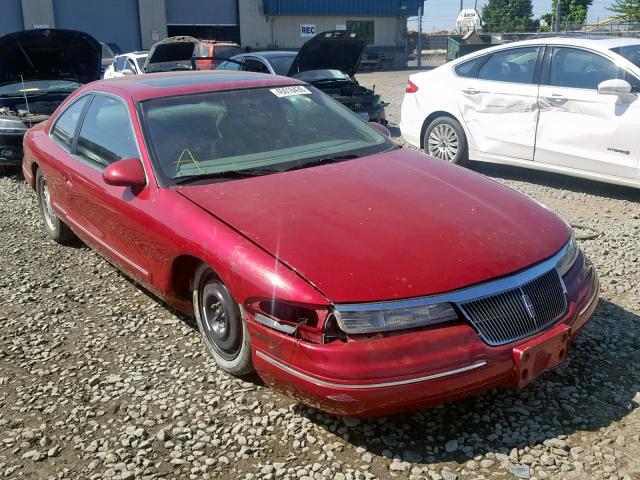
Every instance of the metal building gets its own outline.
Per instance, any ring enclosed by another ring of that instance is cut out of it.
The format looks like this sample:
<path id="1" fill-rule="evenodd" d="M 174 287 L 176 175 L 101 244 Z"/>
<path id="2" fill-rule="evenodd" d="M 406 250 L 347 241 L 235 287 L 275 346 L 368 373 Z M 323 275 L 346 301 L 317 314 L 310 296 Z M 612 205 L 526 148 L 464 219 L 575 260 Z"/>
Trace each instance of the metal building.
<path id="1" fill-rule="evenodd" d="M 356 31 L 372 49 L 405 49 L 407 16 L 416 15 L 421 0 L 0 0 L 0 34 L 31 28 L 65 28 L 86 31 L 101 42 L 117 44 L 123 52 L 148 48 L 156 41 L 172 35 L 189 35 L 201 38 L 235 41 L 250 49 L 283 48 L 297 48 L 316 33 L 326 30 L 345 29 Z"/>

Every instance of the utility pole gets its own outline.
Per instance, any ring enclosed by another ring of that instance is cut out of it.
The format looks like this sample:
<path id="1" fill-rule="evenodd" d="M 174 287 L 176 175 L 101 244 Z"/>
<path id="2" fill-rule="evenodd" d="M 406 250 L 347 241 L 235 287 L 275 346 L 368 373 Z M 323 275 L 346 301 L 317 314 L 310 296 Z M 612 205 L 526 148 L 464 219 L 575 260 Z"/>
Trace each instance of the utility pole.
<path id="1" fill-rule="evenodd" d="M 560 32 L 560 26 L 561 4 L 561 0 L 557 0 L 554 25 L 554 30 L 556 33 Z"/>
<path id="2" fill-rule="evenodd" d="M 422 65 L 422 18 L 423 8 L 421 5 L 418 10 L 418 30 L 417 51 L 418 49 L 417 56 L 417 64 L 419 70 Z"/>

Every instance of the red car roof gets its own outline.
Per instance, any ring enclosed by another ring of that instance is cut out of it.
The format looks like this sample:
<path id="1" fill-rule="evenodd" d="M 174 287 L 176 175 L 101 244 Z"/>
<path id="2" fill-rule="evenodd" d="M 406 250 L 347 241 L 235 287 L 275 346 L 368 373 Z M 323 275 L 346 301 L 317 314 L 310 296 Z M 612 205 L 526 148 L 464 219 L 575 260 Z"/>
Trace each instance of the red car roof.
<path id="1" fill-rule="evenodd" d="M 166 72 L 116 78 L 94 82 L 87 85 L 82 90 L 101 90 L 131 97 L 135 102 L 152 98 L 194 93 L 286 85 L 304 84 L 303 82 L 291 78 L 251 72 L 219 71 L 188 71 L 184 72 Z"/>

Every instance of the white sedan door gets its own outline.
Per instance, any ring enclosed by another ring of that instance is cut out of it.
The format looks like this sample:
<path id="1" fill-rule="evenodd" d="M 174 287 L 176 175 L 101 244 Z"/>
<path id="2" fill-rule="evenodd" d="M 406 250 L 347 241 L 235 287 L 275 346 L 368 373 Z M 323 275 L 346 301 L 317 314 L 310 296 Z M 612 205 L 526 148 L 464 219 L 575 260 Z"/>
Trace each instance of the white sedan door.
<path id="1" fill-rule="evenodd" d="M 495 52 L 479 67 L 477 73 L 466 75 L 464 71 L 465 62 L 455 70 L 460 77 L 459 107 L 471 138 L 472 149 L 483 153 L 529 160 L 533 159 L 536 129 L 538 118 L 538 72 L 542 54 L 542 47 L 533 46 L 506 49 Z"/>
<path id="2" fill-rule="evenodd" d="M 637 86 L 640 82 L 633 76 L 614 64 L 611 60 L 597 53 L 582 49 L 566 47 L 553 47 L 550 58 L 546 59 L 540 86 L 540 114 L 534 160 L 538 162 L 603 174 L 629 178 L 636 178 L 640 148 L 640 136 L 637 132 L 640 124 L 640 102 L 636 95 L 611 95 L 599 94 L 597 88 L 601 82 L 611 79 L 624 79 Z"/>

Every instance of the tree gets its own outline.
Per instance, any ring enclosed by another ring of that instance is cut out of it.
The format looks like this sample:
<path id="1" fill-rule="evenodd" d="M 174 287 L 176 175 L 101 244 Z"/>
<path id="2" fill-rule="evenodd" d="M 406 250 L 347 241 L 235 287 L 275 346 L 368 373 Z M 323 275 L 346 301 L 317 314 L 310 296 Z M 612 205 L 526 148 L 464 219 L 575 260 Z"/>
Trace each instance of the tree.
<path id="1" fill-rule="evenodd" d="M 616 0 L 610 8 L 608 9 L 622 17 L 629 22 L 636 25 L 640 23 L 640 0 Z"/>
<path id="2" fill-rule="evenodd" d="M 518 32 L 529 31 L 535 29 L 532 19 L 532 4 L 531 0 L 489 0 L 482 10 L 483 30 L 486 32 Z"/>
<path id="3" fill-rule="evenodd" d="M 583 25 L 586 19 L 589 6 L 592 4 L 593 0 L 560 0 L 560 29 L 574 29 Z M 552 13 L 541 16 L 549 25 L 552 30 L 554 28 L 555 20 L 555 14 L 557 10 L 557 4 L 558 0 L 552 0 Z"/>

